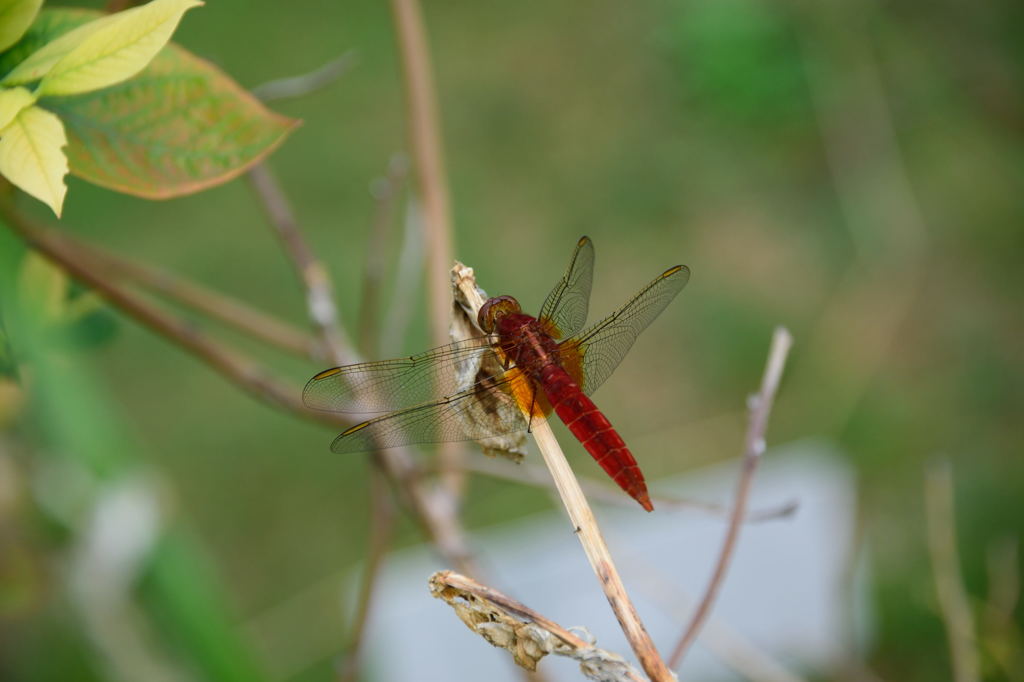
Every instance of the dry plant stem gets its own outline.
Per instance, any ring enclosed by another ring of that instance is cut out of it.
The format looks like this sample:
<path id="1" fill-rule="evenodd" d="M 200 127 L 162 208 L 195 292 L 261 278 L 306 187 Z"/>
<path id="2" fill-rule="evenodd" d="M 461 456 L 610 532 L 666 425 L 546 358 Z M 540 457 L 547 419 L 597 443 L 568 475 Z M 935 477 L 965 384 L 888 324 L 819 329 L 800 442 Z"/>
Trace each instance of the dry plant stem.
<path id="1" fill-rule="evenodd" d="M 525 462 L 517 463 L 502 459 L 474 457 L 466 460 L 465 471 L 542 488 L 551 488 L 553 484 L 547 470 L 542 467 Z M 578 477 L 579 484 L 589 499 L 624 508 L 635 509 L 636 502 L 630 498 L 622 495 L 622 491 L 595 480 L 583 477 Z M 691 509 L 717 516 L 726 516 L 731 510 L 722 504 L 660 495 L 651 495 L 651 500 L 660 509 L 667 507 L 682 509 Z M 792 516 L 798 508 L 797 501 L 790 501 L 778 506 L 749 512 L 743 522 L 754 523 L 783 519 Z"/>
<path id="2" fill-rule="evenodd" d="M 427 35 L 419 0 L 390 0 L 397 42 L 402 65 L 406 98 L 408 136 L 413 164 L 416 192 L 420 199 L 427 257 L 426 273 L 428 286 L 432 344 L 439 347 L 447 342 L 451 304 L 448 273 L 453 257 L 448 183 L 445 168 L 440 124 Z M 442 444 L 438 450 L 438 456 L 443 465 L 442 481 L 456 506 L 464 488 L 465 480 L 461 465 L 463 449 L 455 444 Z"/>
<path id="3" fill-rule="evenodd" d="M 440 583 L 472 594 L 502 607 L 506 610 L 529 621 L 540 625 L 545 629 L 559 637 L 564 642 L 578 648 L 588 648 L 592 645 L 558 624 L 516 600 L 494 589 L 465 576 L 449 571 L 442 571 L 434 576 Z"/>
<path id="4" fill-rule="evenodd" d="M 707 652 L 737 673 L 740 678 L 754 682 L 808 682 L 726 624 L 711 616 L 702 631 L 701 642 Z M 638 587 L 635 591 L 654 601 L 665 616 L 682 619 L 691 612 L 696 600 L 689 597 L 678 583 L 678 577 L 674 572 L 674 567 L 648 561 L 638 556 L 633 556 L 626 562 L 631 574 L 636 576 Z M 868 682 L 870 677 L 858 678 L 839 678 Z"/>
<path id="5" fill-rule="evenodd" d="M 281 187 L 265 162 L 251 168 L 248 176 L 280 236 L 283 244 L 305 288 L 310 316 L 332 359 L 338 365 L 356 362 L 358 358 L 349 344 L 340 324 L 327 271 L 310 249 L 300 231 L 290 204 Z M 465 544 L 464 535 L 453 506 L 426 489 L 411 455 L 405 449 L 393 449 L 373 455 L 392 481 L 398 485 L 417 519 L 439 551 L 446 559 L 466 572 L 475 573 L 475 566 Z"/>
<path id="6" fill-rule="evenodd" d="M 119 286 L 95 269 L 92 262 L 82 257 L 64 241 L 49 238 L 47 231 L 37 227 L 7 203 L 0 201 L 0 209 L 7 224 L 33 248 L 81 282 L 97 291 L 103 298 L 126 314 L 194 355 L 245 392 L 274 407 L 280 408 L 301 417 L 336 428 L 351 425 L 349 421 L 337 415 L 309 410 L 302 404 L 298 391 L 269 377 L 262 368 L 244 356 L 206 336 L 192 323 L 174 316 L 156 307 L 141 297 Z M 464 572 L 472 573 L 476 570 L 457 519 L 448 512 L 448 505 L 439 504 L 421 485 L 421 475 L 410 454 L 406 450 L 394 449 L 379 454 L 381 465 L 403 494 L 403 498 L 428 537 L 443 557 Z"/>
<path id="7" fill-rule="evenodd" d="M 450 590 L 462 597 L 469 595 L 490 608 L 496 607 L 501 615 L 536 625 L 545 632 L 556 637 L 574 653 L 582 653 L 580 661 L 590 657 L 585 654 L 598 654 L 605 664 L 615 660 L 615 666 L 600 666 L 600 671 L 592 670 L 591 679 L 602 679 L 627 680 L 631 682 L 644 682 L 643 678 L 617 655 L 597 649 L 594 645 L 518 601 L 496 590 L 465 576 L 449 571 L 440 571 L 431 576 L 429 581 L 431 590 L 435 597 L 442 597 L 452 605 Z M 492 644 L 511 649 L 507 642 L 497 643 L 490 639 Z M 492 625 L 494 621 L 486 620 L 485 625 Z"/>
<path id="8" fill-rule="evenodd" d="M 791 334 L 784 327 L 777 327 L 773 335 L 768 360 L 759 393 L 754 396 L 745 445 L 745 450 L 732 513 L 721 551 L 708 586 L 693 617 L 669 659 L 669 666 L 677 668 L 686 652 L 696 639 L 710 612 L 724 579 L 736 545 L 746 510 L 753 475 L 766 448 L 765 437 L 768 420 L 792 342 Z"/>
<path id="9" fill-rule="evenodd" d="M 181 276 L 148 264 L 130 260 L 55 230 L 45 229 L 49 240 L 63 240 L 72 249 L 94 261 L 95 268 L 127 281 L 205 314 L 270 345 L 303 357 L 318 358 L 322 353 L 322 348 L 310 335 L 277 318 L 234 298 L 200 285 Z"/>
<path id="10" fill-rule="evenodd" d="M 212 340 L 191 322 L 176 317 L 153 305 L 145 299 L 116 284 L 92 267 L 93 263 L 79 254 L 65 240 L 53 238 L 49 232 L 35 226 L 25 217 L 4 202 L 1 210 L 8 225 L 32 247 L 78 280 L 97 291 L 103 298 L 146 326 L 173 341 L 198 357 L 234 383 L 271 405 L 337 425 L 342 420 L 326 415 L 316 415 L 304 407 L 297 392 L 267 375 L 260 367 L 243 356 Z"/>
<path id="11" fill-rule="evenodd" d="M 457 516 L 449 503 L 443 498 L 429 491 L 425 485 L 422 473 L 407 450 L 399 448 L 371 453 L 398 490 L 399 496 L 412 511 L 413 516 L 444 560 L 457 567 L 462 573 L 477 574 L 478 569 L 466 543 L 465 533 Z"/>
<path id="12" fill-rule="evenodd" d="M 443 345 L 447 340 L 447 327 L 451 302 L 447 274 L 453 259 L 452 252 L 448 186 L 445 172 L 437 103 L 433 81 L 431 63 L 421 8 L 418 0 L 392 0 L 391 5 L 403 70 L 408 112 L 407 116 L 408 136 L 411 149 L 417 194 L 421 203 L 428 258 L 427 277 L 429 289 L 433 345 Z"/>
<path id="13" fill-rule="evenodd" d="M 340 365 L 357 361 L 338 320 L 330 282 L 326 270 L 309 248 L 300 232 L 291 207 L 281 187 L 265 164 L 258 164 L 247 174 L 263 203 L 305 287 L 310 315 L 334 362 Z M 461 526 L 454 512 L 454 507 L 427 490 L 409 453 L 400 448 L 374 454 L 389 477 L 398 484 L 417 518 L 441 554 L 465 572 L 476 572 L 471 557 L 466 547 Z"/>
<path id="14" fill-rule="evenodd" d="M 383 561 L 394 535 L 394 515 L 391 500 L 387 493 L 384 473 L 375 466 L 371 471 L 371 512 L 369 536 L 370 542 L 346 654 L 344 659 L 339 665 L 337 677 L 338 682 L 353 682 L 358 676 L 364 637 Z"/>
<path id="15" fill-rule="evenodd" d="M 299 229 L 291 206 L 280 185 L 265 162 L 252 167 L 247 174 L 251 184 L 259 197 L 289 256 L 305 288 L 309 315 L 331 356 L 331 360 L 339 365 L 357 362 L 356 354 L 352 350 L 340 325 L 333 298 L 331 282 L 326 269 L 310 249 Z"/>
<path id="16" fill-rule="evenodd" d="M 534 417 L 532 424 L 532 433 L 556 484 L 557 489 L 586 555 L 593 569 L 630 645 L 647 675 L 655 682 L 671 682 L 675 678 L 660 656 L 627 593 L 612 559 L 592 511 L 546 419 Z"/>
<path id="17" fill-rule="evenodd" d="M 267 102 L 280 99 L 295 98 L 310 94 L 327 86 L 334 82 L 351 69 L 356 61 L 356 54 L 355 50 L 349 50 L 336 58 L 307 73 L 270 81 L 251 89 L 251 93 L 262 101 Z"/>
<path id="18" fill-rule="evenodd" d="M 934 465 L 926 472 L 925 485 L 925 497 L 928 544 L 936 585 L 938 599 L 949 642 L 953 671 L 954 682 L 975 682 L 980 679 L 980 667 L 975 630 L 969 603 L 960 572 L 956 543 L 953 482 L 951 466 L 947 460 Z"/>
<path id="19" fill-rule="evenodd" d="M 309 248 L 300 232 L 289 202 L 282 189 L 266 165 L 257 164 L 248 175 L 281 238 L 284 245 L 306 290 L 309 313 L 334 362 L 340 365 L 357 361 L 338 320 L 332 290 L 326 270 Z M 393 449 L 373 454 L 387 474 L 399 487 L 417 519 L 439 551 L 446 559 L 466 572 L 475 573 L 475 567 L 465 544 L 464 534 L 453 507 L 426 489 L 411 455 L 404 449 Z"/>

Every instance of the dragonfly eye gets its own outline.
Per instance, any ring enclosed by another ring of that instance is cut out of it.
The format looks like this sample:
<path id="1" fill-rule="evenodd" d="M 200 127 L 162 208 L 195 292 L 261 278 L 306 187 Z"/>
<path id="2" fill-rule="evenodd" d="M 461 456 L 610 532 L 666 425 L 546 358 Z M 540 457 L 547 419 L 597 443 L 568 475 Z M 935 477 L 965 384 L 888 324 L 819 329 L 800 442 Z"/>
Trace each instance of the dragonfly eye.
<path id="1" fill-rule="evenodd" d="M 478 312 L 478 323 L 481 329 L 487 333 L 493 333 L 498 321 L 503 317 L 512 313 L 517 313 L 521 311 L 521 307 L 514 297 L 507 296 L 499 296 L 487 300 Z"/>

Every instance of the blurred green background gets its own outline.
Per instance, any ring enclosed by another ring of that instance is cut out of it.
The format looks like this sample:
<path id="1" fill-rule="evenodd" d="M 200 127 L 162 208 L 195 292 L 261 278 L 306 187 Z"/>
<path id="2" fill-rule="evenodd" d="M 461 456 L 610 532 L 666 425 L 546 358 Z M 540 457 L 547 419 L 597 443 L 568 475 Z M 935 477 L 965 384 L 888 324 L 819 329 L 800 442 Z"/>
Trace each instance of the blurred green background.
<path id="1" fill-rule="evenodd" d="M 598 397 L 652 479 L 740 455 L 746 395 L 758 384 L 773 325 L 787 324 L 797 340 L 769 433 L 770 443 L 814 436 L 836 442 L 858 474 L 860 549 L 870 547 L 875 634 L 871 646 L 820 679 L 935 680 L 952 676 L 925 540 L 924 471 L 938 455 L 953 462 L 961 569 L 977 623 L 983 678 L 1024 680 L 1024 620 L 1015 600 L 1024 514 L 1024 363 L 1021 359 L 1024 237 L 1024 59 L 1021 4 L 799 2 L 674 0 L 657 2 L 426 3 L 453 203 L 455 256 L 475 268 L 487 292 L 512 294 L 536 311 L 581 233 L 593 237 L 598 256 L 591 311 L 609 312 L 664 268 L 682 261 L 694 270 L 690 286 L 646 333 Z M 119 680 L 100 634 L 130 639 L 84 609 L 75 587 L 96 501 L 126 490 L 157 490 L 166 513 L 155 549 L 138 559 L 139 576 L 130 591 L 142 651 L 171 652 L 199 680 L 328 680 L 346 635 L 345 608 L 307 596 L 359 564 L 367 548 L 368 466 L 364 458 L 331 455 L 331 432 L 259 404 L 174 346 L 113 311 L 92 317 L 83 339 L 57 339 L 41 319 L 3 319 L 11 341 L 0 404 L 0 680 Z M 369 186 L 406 147 L 404 97 L 388 3 L 219 0 L 187 15 L 175 41 L 217 64 L 247 87 L 309 70 L 351 49 L 358 62 L 339 82 L 313 94 L 271 106 L 305 123 L 270 159 L 316 252 L 329 265 L 347 329 L 354 330 L 374 203 Z M 263 213 L 243 179 L 182 200 L 149 203 L 71 180 L 61 229 L 140 261 L 156 263 L 305 326 L 304 296 Z M 472 529 L 551 506 L 545 491 L 472 477 L 462 518 Z M 322 366 L 288 359 L 211 325 L 212 332 L 258 357 L 296 388 Z M 31 302 L 45 275 L 14 291 L 24 253 L 15 236 L 0 234 L 4 287 Z M 427 347 L 425 300 L 415 299 L 410 332 L 397 342 L 400 353 Z M 340 644 L 332 654 L 294 636 L 297 623 Z M 421 542 L 416 526 L 402 519 L 396 545 Z M 575 444 L 569 456 L 592 476 L 588 459 Z"/>

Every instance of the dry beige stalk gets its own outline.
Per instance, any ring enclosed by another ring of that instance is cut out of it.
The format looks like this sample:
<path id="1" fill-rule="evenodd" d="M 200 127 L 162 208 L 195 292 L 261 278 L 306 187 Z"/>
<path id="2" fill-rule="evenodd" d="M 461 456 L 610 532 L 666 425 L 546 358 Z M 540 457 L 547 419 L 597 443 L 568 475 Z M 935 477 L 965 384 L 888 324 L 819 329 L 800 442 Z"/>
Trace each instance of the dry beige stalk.
<path id="1" fill-rule="evenodd" d="M 676 678 L 662 659 L 641 620 L 623 584 L 596 520 L 574 474 L 568 464 L 545 418 L 534 416 L 531 421 L 531 431 L 554 481 L 557 490 L 572 523 L 573 528 L 630 645 L 648 676 L 655 682 L 669 682 Z M 452 272 L 452 282 L 458 304 L 456 308 L 462 310 L 473 321 L 486 296 L 476 284 L 472 269 L 457 263 Z"/>
<path id="2" fill-rule="evenodd" d="M 511 653 L 516 664 L 533 672 L 539 660 L 550 654 L 564 656 L 579 661 L 581 670 L 588 679 L 604 682 L 641 682 L 644 678 L 619 655 L 603 650 L 508 596 L 462 575 L 449 571 L 440 571 L 430 576 L 429 585 L 432 595 L 447 602 L 466 625 L 494 646 L 505 649 Z"/>
<path id="3" fill-rule="evenodd" d="M 473 269 L 457 262 L 450 273 L 454 299 L 450 336 L 453 341 L 461 341 L 475 338 L 480 340 L 481 353 L 460 362 L 457 371 L 459 389 L 467 389 L 478 383 L 486 385 L 487 380 L 502 376 L 504 370 L 495 354 L 486 350 L 490 345 L 483 331 L 477 326 L 476 313 L 487 299 L 487 294 L 476 284 Z M 526 438 L 527 424 L 516 402 L 494 400 L 495 393 L 482 393 L 481 400 L 472 402 L 460 413 L 463 419 L 474 424 L 493 422 L 506 425 L 510 421 L 520 421 L 523 427 L 516 432 L 480 439 L 476 441 L 488 456 L 500 455 L 519 463 L 526 453 Z"/>

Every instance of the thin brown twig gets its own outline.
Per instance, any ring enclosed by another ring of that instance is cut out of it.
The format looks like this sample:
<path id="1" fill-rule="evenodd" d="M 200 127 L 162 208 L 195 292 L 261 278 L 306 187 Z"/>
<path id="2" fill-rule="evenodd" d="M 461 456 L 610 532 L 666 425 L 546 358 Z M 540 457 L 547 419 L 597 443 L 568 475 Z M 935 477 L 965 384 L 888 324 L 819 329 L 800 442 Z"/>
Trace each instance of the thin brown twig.
<path id="1" fill-rule="evenodd" d="M 954 682 L 977 682 L 980 678 L 980 665 L 977 648 L 977 641 L 972 614 L 960 571 L 955 528 L 954 496 L 952 470 L 948 459 L 934 464 L 925 474 L 925 502 L 928 545 L 940 608 L 949 643 Z"/>
<path id="2" fill-rule="evenodd" d="M 444 161 L 441 127 L 426 29 L 419 0 L 390 0 L 397 44 L 402 64 L 407 110 L 407 125 L 417 193 L 420 199 L 427 257 L 428 306 L 433 345 L 440 346 L 447 342 L 451 305 L 447 274 L 453 259 L 452 234 L 448 184 Z M 461 465 L 464 450 L 456 444 L 442 444 L 438 449 L 438 457 L 443 465 L 442 483 L 456 505 L 461 498 L 465 483 Z"/>
<path id="3" fill-rule="evenodd" d="M 340 324 L 327 270 L 309 248 L 300 230 L 284 191 L 266 165 L 262 162 L 251 169 L 248 175 L 282 241 L 307 294 L 308 311 L 334 362 L 339 365 L 355 362 L 357 358 Z M 408 451 L 397 448 L 372 454 L 397 486 L 422 527 L 442 555 L 465 572 L 474 573 L 476 568 L 466 545 L 464 533 L 455 512 L 455 506 L 426 489 L 419 471 Z"/>
<path id="4" fill-rule="evenodd" d="M 268 344 L 303 357 L 318 358 L 323 355 L 323 349 L 311 336 L 278 318 L 239 300 L 203 286 L 182 276 L 155 266 L 134 261 L 56 230 L 40 228 L 46 230 L 49 238 L 62 240 L 79 253 L 95 261 L 97 267 L 115 277 L 120 278 L 205 314 Z"/>
<path id="5" fill-rule="evenodd" d="M 39 228 L 4 200 L 0 205 L 0 209 L 7 224 L 32 247 L 78 280 L 95 290 L 109 302 L 154 331 L 183 347 L 241 388 L 265 402 L 312 419 L 337 425 L 345 423 L 343 419 L 324 413 L 318 414 L 304 408 L 297 392 L 268 375 L 263 369 L 241 354 L 231 350 L 208 337 L 194 323 L 179 318 L 155 306 L 140 296 L 116 284 L 91 267 L 93 263 L 87 257 L 83 258 L 67 241 L 53 236 L 52 232 Z"/>
<path id="6" fill-rule="evenodd" d="M 702 631 L 701 642 L 707 652 L 738 674 L 740 678 L 753 682 L 808 682 L 719 619 L 711 616 Z M 658 605 L 665 615 L 673 618 L 681 617 L 690 612 L 696 602 L 678 584 L 678 576 L 663 564 L 650 562 L 639 556 L 631 556 L 623 562 L 637 578 L 637 591 Z M 859 682 L 867 682 L 867 677 Z"/>
<path id="7" fill-rule="evenodd" d="M 292 207 L 279 183 L 266 163 L 262 162 L 253 166 L 247 173 L 250 183 L 260 200 L 303 284 L 307 295 L 307 306 L 310 318 L 331 355 L 332 361 L 339 365 L 355 362 L 357 358 L 349 343 L 340 323 L 327 270 L 309 247 L 299 229 Z"/>
<path id="8" fill-rule="evenodd" d="M 425 27 L 419 0 L 392 0 L 391 6 L 403 69 L 408 114 L 407 119 L 408 135 L 412 156 L 416 188 L 422 207 L 428 257 L 427 278 L 428 282 L 433 345 L 446 343 L 450 301 L 447 273 L 453 260 L 448 186 L 444 163 L 437 103 Z"/>
<path id="9" fill-rule="evenodd" d="M 383 473 L 375 466 L 371 471 L 370 508 L 370 541 L 345 658 L 339 665 L 337 677 L 338 682 L 351 682 L 357 678 L 366 629 L 384 558 L 393 538 L 395 518 L 391 501 L 385 488 L 385 478 Z"/>
<path id="10" fill-rule="evenodd" d="M 469 472 L 542 488 L 553 488 L 553 483 L 547 470 L 543 467 L 525 462 L 518 463 L 493 457 L 470 457 L 465 461 L 465 470 Z M 581 486 L 588 498 L 624 508 L 635 509 L 636 501 L 623 494 L 621 490 L 587 477 L 577 477 Z M 651 501 L 661 508 L 693 509 L 717 516 L 727 516 L 731 511 L 729 507 L 718 503 L 652 494 Z M 751 511 L 746 515 L 745 522 L 750 523 L 778 520 L 792 516 L 799 507 L 798 502 L 792 500 L 775 507 Z"/>
<path id="11" fill-rule="evenodd" d="M 194 323 L 179 318 L 153 305 L 148 301 L 111 281 L 91 267 L 93 263 L 79 254 L 64 241 L 49 238 L 47 231 L 38 227 L 6 201 L 0 201 L 0 212 L 8 225 L 33 248 L 81 282 L 98 292 L 103 298 L 129 316 L 194 355 L 245 392 L 268 404 L 309 420 L 336 428 L 352 425 L 341 415 L 310 410 L 304 406 L 297 391 L 271 377 L 258 365 L 245 356 L 217 342 L 203 333 Z M 402 498 L 427 536 L 444 558 L 465 573 L 473 573 L 476 568 L 464 541 L 464 534 L 450 507 L 423 489 L 421 473 L 408 452 L 398 448 L 379 453 L 381 465 L 400 491 Z"/>
<path id="12" fill-rule="evenodd" d="M 783 327 L 777 327 L 774 332 L 767 363 L 759 392 L 753 397 L 749 424 L 746 436 L 745 450 L 732 513 L 720 554 L 707 588 L 696 611 L 669 659 L 669 664 L 673 669 L 677 668 L 686 652 L 696 639 L 710 612 L 724 579 L 736 546 L 746 509 L 754 473 L 766 448 L 765 436 L 768 421 L 792 341 L 790 333 Z"/>
<path id="13" fill-rule="evenodd" d="M 252 88 L 251 93 L 263 102 L 305 96 L 332 84 L 351 69 L 357 61 L 357 54 L 355 50 L 350 50 L 323 64 L 310 72 L 293 76 L 272 80 Z"/>

